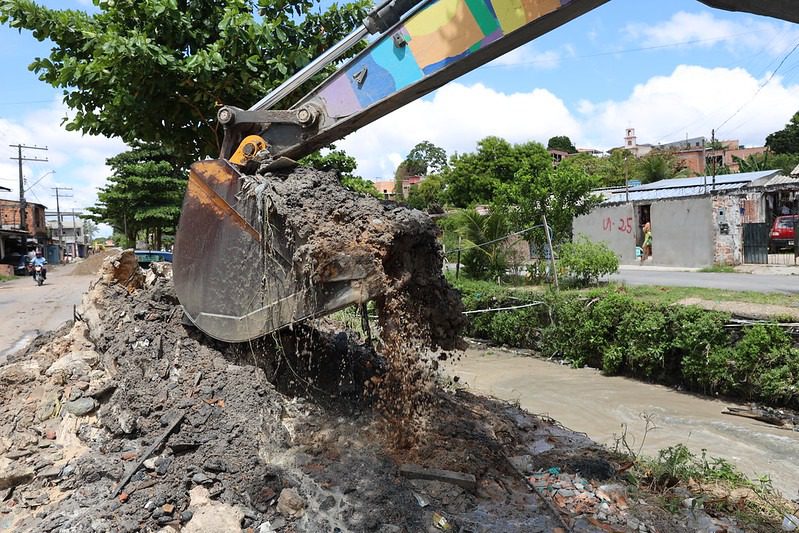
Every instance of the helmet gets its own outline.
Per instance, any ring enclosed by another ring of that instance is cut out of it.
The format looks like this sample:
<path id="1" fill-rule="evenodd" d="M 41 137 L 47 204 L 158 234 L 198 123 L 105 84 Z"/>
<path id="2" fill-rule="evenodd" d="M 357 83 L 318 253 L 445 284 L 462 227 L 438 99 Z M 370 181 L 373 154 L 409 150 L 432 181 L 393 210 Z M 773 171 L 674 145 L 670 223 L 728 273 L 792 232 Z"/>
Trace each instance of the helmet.
<path id="1" fill-rule="evenodd" d="M 36 253 L 37 256 L 42 256 L 42 252 L 41 250 L 37 250 Z"/>

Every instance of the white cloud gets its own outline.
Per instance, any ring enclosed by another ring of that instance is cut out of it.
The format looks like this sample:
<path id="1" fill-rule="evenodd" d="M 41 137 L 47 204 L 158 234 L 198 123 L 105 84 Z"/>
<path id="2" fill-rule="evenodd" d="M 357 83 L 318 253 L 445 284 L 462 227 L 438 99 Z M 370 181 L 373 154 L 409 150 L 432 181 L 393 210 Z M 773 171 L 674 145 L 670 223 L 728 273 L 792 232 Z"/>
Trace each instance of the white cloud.
<path id="1" fill-rule="evenodd" d="M 539 51 L 533 43 L 530 43 L 513 50 L 497 58 L 482 68 L 501 67 L 510 67 L 527 66 L 541 70 L 557 68 L 560 64 L 562 53 L 556 50 Z M 569 46 L 564 46 L 564 52 L 568 55 L 574 55 L 573 47 Z"/>
<path id="2" fill-rule="evenodd" d="M 26 179 L 26 187 L 32 187 L 26 196 L 31 201 L 44 204 L 53 211 L 56 205 L 52 187 L 72 187 L 72 191 L 65 192 L 72 198 L 64 198 L 60 203 L 63 210 L 80 209 L 94 205 L 96 198 L 96 189 L 104 185 L 110 170 L 105 165 L 105 159 L 127 149 L 121 140 L 66 131 L 60 123 L 67 112 L 59 97 L 51 105 L 33 112 L 18 120 L 0 119 L 0 153 L 8 156 L 0 158 L 0 179 L 0 184 L 13 189 L 11 193 L 0 193 L 0 197 L 18 199 L 19 195 L 17 164 L 7 158 L 17 155 L 15 149 L 8 147 L 9 143 L 47 147 L 47 151 L 31 150 L 25 151 L 23 155 L 30 157 L 48 158 L 48 162 L 24 162 L 23 173 Z M 45 177 L 37 184 L 33 184 L 49 170 L 56 171 Z"/>
<path id="3" fill-rule="evenodd" d="M 404 155 L 419 141 L 428 140 L 445 149 L 448 153 L 474 151 L 477 141 L 489 135 L 497 135 L 515 143 L 533 140 L 545 143 L 553 135 L 569 135 L 578 147 L 609 148 L 622 145 L 625 127 L 636 127 L 639 144 L 675 141 L 685 137 L 706 136 L 743 106 L 740 112 L 716 133 L 722 139 L 737 139 L 749 146 L 762 145 L 766 135 L 781 128 L 799 107 L 799 84 L 789 85 L 777 76 L 754 97 L 764 80 L 757 79 L 743 69 L 709 68 L 681 65 L 667 75 L 654 77 L 634 87 L 626 98 L 606 101 L 579 100 L 572 110 L 556 95 L 545 89 L 535 89 L 529 92 L 506 94 L 480 84 L 468 86 L 452 83 L 438 90 L 431 98 L 414 102 L 351 135 L 336 145 L 358 159 L 360 176 L 389 179 Z"/>
<path id="4" fill-rule="evenodd" d="M 431 99 L 418 100 L 347 137 L 336 145 L 355 157 L 359 163 L 358 171 L 363 177 L 388 179 L 392 176 L 397 165 L 416 143 L 427 140 L 445 149 L 449 154 L 474 150 L 476 141 L 490 135 L 500 136 L 512 142 L 523 142 L 533 139 L 547 139 L 551 136 L 561 134 L 576 136 L 580 133 L 579 125 L 561 100 L 547 90 L 537 89 L 527 93 L 505 94 L 489 88 L 482 84 L 467 86 L 457 83 L 451 83 L 437 91 Z"/>
<path id="5" fill-rule="evenodd" d="M 629 97 L 622 101 L 584 102 L 579 107 L 585 142 L 595 142 L 604 148 L 621 145 L 624 127 L 632 126 L 636 128 L 639 143 L 653 143 L 674 141 L 685 137 L 710 136 L 711 130 L 720 126 L 739 109 L 738 113 L 717 132 L 718 138 L 729 139 L 736 138 L 748 145 L 756 146 L 764 143 L 766 135 L 781 128 L 799 107 L 799 85 L 784 85 L 778 76 L 755 95 L 763 80 L 758 80 L 743 69 L 708 68 L 680 65 L 669 76 L 657 76 L 635 87 Z"/>
<path id="6" fill-rule="evenodd" d="M 785 54 L 794 44 L 799 36 L 799 29 L 796 25 L 785 22 L 775 22 L 754 17 L 740 17 L 733 20 L 724 18 L 708 12 L 692 13 L 682 11 L 673 15 L 670 19 L 654 24 L 633 23 L 626 26 L 623 31 L 642 46 L 667 46 L 677 43 L 691 43 L 692 46 L 711 47 L 722 44 L 731 51 L 739 50 L 749 55 L 763 50 L 773 55 Z"/>

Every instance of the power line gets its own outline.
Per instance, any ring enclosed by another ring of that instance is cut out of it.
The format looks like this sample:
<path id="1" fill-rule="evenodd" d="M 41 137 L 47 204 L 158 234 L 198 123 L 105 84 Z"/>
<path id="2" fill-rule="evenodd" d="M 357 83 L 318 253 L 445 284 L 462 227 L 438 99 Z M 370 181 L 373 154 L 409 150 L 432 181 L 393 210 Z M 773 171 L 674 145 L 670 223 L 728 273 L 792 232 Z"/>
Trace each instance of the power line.
<path id="1" fill-rule="evenodd" d="M 579 59 L 587 59 L 612 55 L 678 47 L 693 44 L 700 44 L 706 42 L 715 42 L 727 40 L 736 37 L 769 31 L 764 29 L 727 35 L 723 38 L 711 38 L 680 41 L 658 45 L 599 52 L 592 54 L 570 56 L 566 58 L 574 60 Z M 490 64 L 484 65 L 479 69 L 501 67 L 506 68 L 515 67 L 521 65 L 529 65 L 543 63 L 550 63 L 551 61 L 547 59 L 539 59 L 537 60 L 522 61 L 509 64 Z"/>
<path id="2" fill-rule="evenodd" d="M 787 60 L 799 47 L 799 41 L 797 41 L 796 45 L 785 55 L 765 82 L 761 83 L 756 91 L 749 100 L 748 100 L 743 104 L 731 115 L 715 129 L 717 130 L 724 126 L 758 96 L 762 89 L 771 82 L 777 73 Z"/>

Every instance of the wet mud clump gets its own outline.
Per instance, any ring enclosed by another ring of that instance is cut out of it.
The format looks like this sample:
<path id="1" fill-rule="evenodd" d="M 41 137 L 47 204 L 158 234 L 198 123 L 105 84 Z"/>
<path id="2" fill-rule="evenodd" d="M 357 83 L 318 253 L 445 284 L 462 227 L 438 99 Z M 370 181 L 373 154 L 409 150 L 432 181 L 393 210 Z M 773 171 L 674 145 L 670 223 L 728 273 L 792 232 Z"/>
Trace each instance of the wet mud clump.
<path id="1" fill-rule="evenodd" d="M 356 274 L 363 285 L 363 292 L 376 301 L 383 329 L 394 331 L 405 337 L 413 337 L 431 348 L 451 349 L 462 345 L 461 333 L 466 323 L 458 294 L 443 277 L 443 255 L 437 238 L 441 231 L 425 213 L 343 188 L 334 172 L 324 172 L 301 167 L 286 173 L 265 173 L 244 177 L 240 200 L 259 206 L 261 233 L 279 232 L 292 256 L 293 274 L 309 287 Z M 274 263 L 286 259 L 279 256 L 283 250 L 266 249 L 262 251 Z"/>

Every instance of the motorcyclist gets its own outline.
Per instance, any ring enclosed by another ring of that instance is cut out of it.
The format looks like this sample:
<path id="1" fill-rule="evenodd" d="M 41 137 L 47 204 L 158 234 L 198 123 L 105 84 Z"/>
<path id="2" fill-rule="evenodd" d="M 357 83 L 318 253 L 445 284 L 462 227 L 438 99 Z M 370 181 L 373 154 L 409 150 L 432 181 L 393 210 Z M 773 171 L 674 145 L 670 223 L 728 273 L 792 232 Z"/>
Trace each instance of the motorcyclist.
<path id="1" fill-rule="evenodd" d="M 41 266 L 42 268 L 42 275 L 43 279 L 46 279 L 47 273 L 46 265 L 48 261 L 44 258 L 41 250 L 37 250 L 36 255 L 32 261 L 32 267 Z"/>

